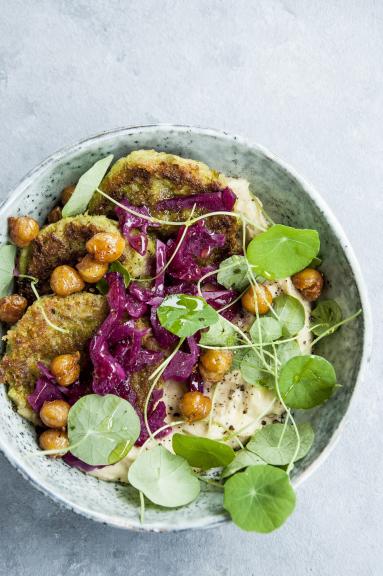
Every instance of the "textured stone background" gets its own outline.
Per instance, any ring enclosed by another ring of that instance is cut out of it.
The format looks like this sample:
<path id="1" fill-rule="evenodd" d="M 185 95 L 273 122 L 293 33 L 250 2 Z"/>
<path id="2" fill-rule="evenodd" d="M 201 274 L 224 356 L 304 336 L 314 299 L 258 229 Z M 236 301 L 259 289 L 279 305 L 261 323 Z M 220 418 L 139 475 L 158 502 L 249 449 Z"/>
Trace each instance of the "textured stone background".
<path id="1" fill-rule="evenodd" d="M 299 491 L 297 511 L 281 531 L 265 537 L 242 533 L 231 524 L 212 531 L 163 535 L 140 535 L 100 526 L 62 509 L 31 487 L 0 455 L 0 575 L 82 576 L 120 575 L 262 575 L 368 576 L 382 574 L 383 459 L 382 382 L 383 362 L 378 343 L 382 340 L 383 278 L 382 263 L 383 171 L 382 112 L 383 4 L 377 0 L 193 0 L 88 0 L 0 0 L 0 140 L 1 196 L 5 196 L 28 170 L 59 147 L 112 127 L 162 122 L 190 124 L 219 128 L 257 140 L 292 164 L 318 188 L 342 223 L 356 251 L 369 287 L 375 319 L 375 348 L 372 369 L 355 399 L 343 437 L 326 463 Z"/>

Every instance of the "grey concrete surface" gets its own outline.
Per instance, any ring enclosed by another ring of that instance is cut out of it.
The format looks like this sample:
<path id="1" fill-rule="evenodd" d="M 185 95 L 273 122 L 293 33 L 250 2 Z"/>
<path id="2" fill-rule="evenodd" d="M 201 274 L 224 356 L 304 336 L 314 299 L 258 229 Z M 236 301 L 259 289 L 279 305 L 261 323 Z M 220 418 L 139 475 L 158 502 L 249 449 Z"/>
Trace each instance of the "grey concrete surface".
<path id="1" fill-rule="evenodd" d="M 372 367 L 353 404 L 344 434 L 330 458 L 299 491 L 296 514 L 280 531 L 268 536 L 245 534 L 230 525 L 214 530 L 165 535 L 138 535 L 98 525 L 66 511 L 36 491 L 0 455 L 0 575 L 153 575 L 220 575 L 369 576 L 382 574 L 383 452 L 382 353 L 383 267 L 382 217 L 383 3 L 377 0 L 139 0 L 135 1 L 95 0 L 0 0 L 0 194 L 4 197 L 27 171 L 59 147 L 112 127 L 160 122 L 172 122 L 221 128 L 259 141 L 293 165 L 319 189 L 342 223 L 354 247 L 369 287 L 375 322 L 375 345 Z"/>

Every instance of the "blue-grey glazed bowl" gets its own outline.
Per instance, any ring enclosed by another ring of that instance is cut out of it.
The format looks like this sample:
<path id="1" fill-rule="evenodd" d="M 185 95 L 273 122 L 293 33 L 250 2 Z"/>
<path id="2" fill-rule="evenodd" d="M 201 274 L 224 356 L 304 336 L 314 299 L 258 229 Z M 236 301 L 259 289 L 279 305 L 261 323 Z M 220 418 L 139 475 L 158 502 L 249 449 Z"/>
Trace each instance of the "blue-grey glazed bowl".
<path id="1" fill-rule="evenodd" d="M 349 405 L 369 358 L 371 339 L 371 320 L 364 283 L 352 249 L 339 224 L 317 192 L 285 164 L 261 147 L 234 136 L 212 130 L 180 126 L 158 125 L 121 129 L 101 134 L 55 153 L 27 175 L 0 208 L 0 243 L 7 241 L 7 217 L 11 215 L 30 214 L 42 223 L 64 187 L 73 182 L 97 160 L 112 152 L 116 159 L 136 149 L 151 148 L 202 161 L 230 176 L 239 176 L 249 180 L 251 189 L 262 201 L 266 209 L 275 221 L 300 227 L 318 229 L 321 239 L 322 270 L 330 281 L 324 296 L 336 298 L 347 316 L 362 307 L 363 315 L 320 343 L 317 350 L 334 364 L 341 386 L 329 401 L 311 412 L 310 417 L 316 433 L 315 442 L 309 454 L 295 466 L 293 477 L 294 485 L 299 484 L 315 470 L 329 453 L 340 434 Z M 58 502 L 91 519 L 126 529 L 160 531 L 168 531 L 215 526 L 228 520 L 222 506 L 222 493 L 205 485 L 199 499 L 186 507 L 178 509 L 164 509 L 148 505 L 144 525 L 140 524 L 137 499 L 133 490 L 127 486 L 103 482 L 68 467 L 60 461 L 30 456 L 36 449 L 35 429 L 14 411 L 4 387 L 0 387 L 0 447 L 11 463 L 33 484 Z"/>

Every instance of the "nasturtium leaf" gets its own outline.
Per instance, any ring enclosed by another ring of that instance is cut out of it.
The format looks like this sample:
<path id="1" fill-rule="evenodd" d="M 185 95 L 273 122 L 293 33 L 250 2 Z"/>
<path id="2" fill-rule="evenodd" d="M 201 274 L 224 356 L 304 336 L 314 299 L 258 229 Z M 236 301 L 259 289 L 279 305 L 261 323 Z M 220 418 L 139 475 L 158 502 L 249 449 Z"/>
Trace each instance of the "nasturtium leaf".
<path id="1" fill-rule="evenodd" d="M 236 452 L 234 460 L 227 466 L 223 470 L 221 474 L 221 478 L 227 478 L 239 471 L 250 466 L 255 465 L 265 464 L 264 460 L 252 452 L 245 449 L 242 449 Z"/>
<path id="2" fill-rule="evenodd" d="M 236 343 L 237 337 L 236 331 L 231 323 L 221 316 L 219 316 L 218 321 L 210 326 L 206 331 L 201 333 L 200 344 L 204 345 L 213 346 L 221 346 L 223 347 L 232 346 Z"/>
<path id="3" fill-rule="evenodd" d="M 295 356 L 301 355 L 302 353 L 298 344 L 296 340 L 292 340 L 290 341 L 281 343 L 277 345 L 276 349 L 277 357 L 282 367 L 289 359 Z"/>
<path id="4" fill-rule="evenodd" d="M 234 523 L 243 530 L 264 533 L 271 532 L 282 525 L 295 508 L 296 497 L 288 476 L 286 472 L 278 468 L 268 465 L 257 465 L 248 467 L 244 472 L 239 472 L 227 480 L 224 486 L 224 507 L 229 513 Z"/>
<path id="5" fill-rule="evenodd" d="M 263 459 L 266 463 L 274 465 L 282 465 L 289 464 L 294 456 L 297 446 L 298 440 L 293 424 L 286 425 L 278 423 L 274 423 L 257 430 L 246 446 L 247 449 Z M 305 422 L 297 425 L 300 438 L 300 447 L 297 455 L 294 461 L 301 459 L 307 454 L 312 445 L 314 438 L 314 431 L 309 423 Z"/>
<path id="6" fill-rule="evenodd" d="M 342 317 L 343 317 L 341 309 L 335 300 L 322 300 L 317 305 L 311 314 L 313 319 L 311 331 L 317 336 L 319 336 L 333 328 L 328 334 L 331 334 L 337 330 L 337 327 L 332 328 L 342 321 Z"/>
<path id="7" fill-rule="evenodd" d="M 270 343 L 275 340 L 279 339 L 282 335 L 282 326 L 280 322 L 273 317 L 269 316 L 262 316 L 255 320 L 250 329 L 250 334 L 251 340 L 255 343 Z"/>
<path id="8" fill-rule="evenodd" d="M 317 230 L 302 229 L 298 229 L 278 224 L 272 226 L 266 231 L 253 238 L 247 248 L 247 259 L 257 273 L 268 279 L 274 280 L 286 278 L 306 267 L 313 259 L 319 251 L 320 245 L 319 236 Z"/>
<path id="9" fill-rule="evenodd" d="M 157 313 L 160 322 L 162 326 L 172 333 L 180 337 L 186 337 L 191 336 L 201 329 L 215 324 L 219 319 L 219 315 L 203 298 L 186 294 L 174 294 L 166 297 L 158 308 Z"/>
<path id="10" fill-rule="evenodd" d="M 90 465 L 104 465 L 113 464 L 125 457 L 136 441 L 140 433 L 140 421 L 135 410 L 129 402 L 115 395 L 108 395 L 102 396 L 91 394 L 82 397 L 70 408 L 68 419 L 68 434 L 70 445 L 70 450 L 73 455 Z"/>
<path id="11" fill-rule="evenodd" d="M 98 161 L 87 171 L 81 176 L 72 195 L 63 208 L 62 213 L 63 217 L 73 216 L 84 213 L 94 192 L 98 188 L 108 169 L 113 159 L 113 155 L 109 155 Z"/>
<path id="12" fill-rule="evenodd" d="M 327 400 L 332 394 L 336 385 L 336 374 L 332 365 L 325 359 L 319 356 L 311 355 L 306 355 L 302 356 L 295 356 L 282 366 L 279 377 L 279 386 L 280 392 L 287 406 L 293 408 L 308 409 L 320 404 Z"/>
<path id="13" fill-rule="evenodd" d="M 229 465 L 235 456 L 234 450 L 229 446 L 221 442 L 207 438 L 176 433 L 172 438 L 172 446 L 175 453 L 184 458 L 191 466 L 205 470 L 212 468 L 225 466 Z"/>
<path id="14" fill-rule="evenodd" d="M 305 314 L 304 307 L 298 299 L 286 294 L 278 295 L 273 302 L 273 308 L 276 315 L 277 316 L 282 327 L 282 333 L 284 337 L 294 336 L 303 328 L 305 320 Z"/>
<path id="15" fill-rule="evenodd" d="M 235 255 L 223 260 L 220 264 L 217 279 L 218 283 L 229 289 L 234 289 L 240 292 L 244 290 L 249 285 L 248 272 L 248 264 L 244 256 Z"/>
<path id="16" fill-rule="evenodd" d="M 253 350 L 248 351 L 240 363 L 240 370 L 242 377 L 248 384 L 255 385 L 255 384 L 264 386 L 269 388 L 273 388 L 275 379 L 274 375 L 266 371 L 262 362 L 258 354 Z"/>
<path id="17" fill-rule="evenodd" d="M 250 348 L 240 348 L 233 351 L 233 355 L 232 368 L 234 370 L 239 370 L 242 361 L 248 352 Z"/>
<path id="18" fill-rule="evenodd" d="M 13 245 L 9 244 L 10 245 L 4 245 L 0 247 L 0 297 L 7 295 L 10 291 L 12 286 L 14 275 L 15 261 L 17 248 Z"/>
<path id="19" fill-rule="evenodd" d="M 128 479 L 131 485 L 141 492 L 152 502 L 158 505 L 170 508 L 186 505 L 195 499 L 198 495 L 200 491 L 200 483 L 185 459 L 170 452 L 161 445 L 157 446 L 147 451 L 142 452 L 131 466 L 128 473 Z"/>

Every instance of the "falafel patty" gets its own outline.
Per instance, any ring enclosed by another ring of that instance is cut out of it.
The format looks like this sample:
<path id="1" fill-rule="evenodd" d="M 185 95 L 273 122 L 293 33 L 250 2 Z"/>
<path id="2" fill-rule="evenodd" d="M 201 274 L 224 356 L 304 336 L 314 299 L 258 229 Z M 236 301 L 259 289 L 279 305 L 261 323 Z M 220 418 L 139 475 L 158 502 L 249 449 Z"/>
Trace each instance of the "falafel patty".
<path id="1" fill-rule="evenodd" d="M 41 362 L 48 365 L 53 358 L 58 355 L 84 350 L 87 343 L 108 314 L 108 306 L 105 296 L 82 292 L 65 297 L 53 296 L 45 296 L 30 306 L 18 323 L 10 329 L 5 337 L 6 343 L 6 349 L 5 354 L 0 362 L 0 382 L 9 385 L 9 395 L 16 404 L 19 412 L 22 416 L 33 420 L 33 413 L 27 401 L 27 397 L 33 391 L 39 371 L 36 363 Z M 41 307 L 43 307 L 48 319 L 57 326 L 66 329 L 68 333 L 63 333 L 51 327 L 44 318 Z"/>
<path id="2" fill-rule="evenodd" d="M 79 215 L 74 217 L 68 217 L 60 220 L 43 228 L 28 248 L 23 251 L 19 263 L 20 272 L 39 279 L 39 290 L 42 294 L 50 292 L 48 280 L 55 267 L 64 264 L 74 266 L 87 254 L 86 243 L 94 234 L 101 232 L 119 232 L 118 223 L 104 216 Z M 128 270 L 132 277 L 137 277 L 150 275 L 155 251 L 155 242 L 153 237 L 149 235 L 147 252 L 144 257 L 139 254 L 126 242 L 125 250 L 120 259 L 121 264 Z M 29 282 L 19 281 L 20 292 L 29 297 Z"/>
<path id="3" fill-rule="evenodd" d="M 178 197 L 222 191 L 228 184 L 226 177 L 215 170 L 211 169 L 204 163 L 153 150 L 138 150 L 117 161 L 103 180 L 100 189 L 119 202 L 126 198 L 132 206 L 144 206 L 148 208 L 151 215 L 159 219 L 178 222 L 187 220 L 190 214 L 190 209 L 174 210 L 156 210 L 157 202 Z M 207 218 L 207 226 L 215 232 L 224 233 L 226 238 L 226 244 L 221 253 L 228 255 L 240 253 L 241 249 L 239 219 L 229 216 L 222 215 Z M 115 205 L 95 191 L 88 208 L 90 214 L 99 214 L 114 215 Z M 156 229 L 156 234 L 166 237 L 175 232 L 175 227 L 163 225 Z M 210 210 L 196 207 L 194 215 L 202 215 Z M 217 256 L 223 255 L 217 251 Z"/>

